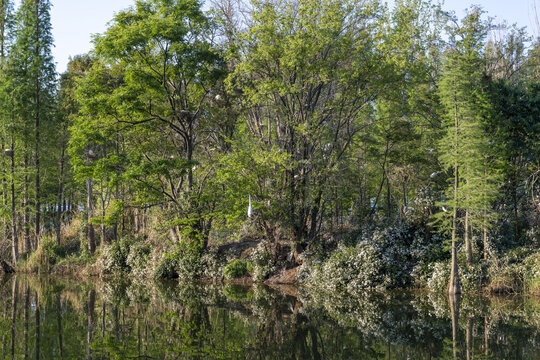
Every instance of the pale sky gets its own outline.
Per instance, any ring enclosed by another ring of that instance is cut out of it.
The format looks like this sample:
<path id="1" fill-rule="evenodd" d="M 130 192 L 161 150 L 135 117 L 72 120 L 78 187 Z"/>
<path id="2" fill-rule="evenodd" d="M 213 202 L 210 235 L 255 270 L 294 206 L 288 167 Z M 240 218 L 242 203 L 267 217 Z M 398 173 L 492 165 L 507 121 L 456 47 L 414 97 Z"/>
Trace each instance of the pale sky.
<path id="1" fill-rule="evenodd" d="M 57 66 L 57 70 L 60 74 L 66 70 L 69 57 L 88 52 L 91 48 L 91 34 L 101 33 L 105 31 L 106 25 L 112 18 L 115 13 L 133 4 L 136 0 L 52 0 L 53 5 L 51 15 L 55 45 L 53 52 Z M 535 2 L 540 14 L 540 0 L 446 0 L 444 8 L 448 10 L 454 10 L 460 19 L 464 14 L 464 9 L 474 4 L 480 5 L 487 11 L 489 16 L 495 17 L 500 21 L 505 20 L 510 24 L 516 23 L 520 26 L 526 26 L 530 35 L 538 36 L 538 29 L 534 7 Z M 15 0 L 16 7 L 21 0 Z"/>

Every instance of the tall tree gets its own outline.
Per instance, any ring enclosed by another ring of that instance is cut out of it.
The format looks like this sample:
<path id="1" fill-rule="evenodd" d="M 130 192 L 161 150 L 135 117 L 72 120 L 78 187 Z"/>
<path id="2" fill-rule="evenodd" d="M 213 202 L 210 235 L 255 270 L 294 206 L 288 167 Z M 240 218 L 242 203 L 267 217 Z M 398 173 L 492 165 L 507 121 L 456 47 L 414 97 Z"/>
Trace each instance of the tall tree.
<path id="1" fill-rule="evenodd" d="M 249 25 L 239 36 L 240 40 L 231 55 L 231 61 L 237 65 L 229 78 L 230 90 L 242 95 L 249 137 L 243 141 L 254 142 L 261 153 L 267 152 L 270 159 L 274 150 L 288 155 L 288 166 L 284 168 L 276 164 L 275 172 L 279 174 L 279 181 L 261 178 L 258 187 L 265 188 L 270 197 L 267 203 L 272 205 L 272 222 L 287 230 L 297 243 L 305 245 L 314 240 L 321 229 L 324 209 L 334 195 L 329 186 L 330 179 L 337 178 L 343 170 L 340 166 L 347 155 L 354 138 L 362 127 L 377 92 L 380 56 L 374 45 L 375 28 L 381 14 L 378 1 L 312 1 L 269 2 L 254 1 Z"/>
<path id="2" fill-rule="evenodd" d="M 42 196 L 41 155 L 41 149 L 42 133 L 53 121 L 52 113 L 54 105 L 56 73 L 51 51 L 53 44 L 52 30 L 50 18 L 50 10 L 51 4 L 49 0 L 23 0 L 17 12 L 16 18 L 17 22 L 15 34 L 15 42 L 10 55 L 11 69 L 16 80 L 14 84 L 14 92 L 17 97 L 17 113 L 23 125 L 24 160 L 25 168 L 25 198 L 28 202 L 29 194 L 28 184 L 30 171 L 30 159 L 33 158 L 34 197 L 34 226 L 35 245 L 37 246 L 41 229 Z M 29 218 L 28 214 L 29 204 L 25 203 L 25 246 L 28 247 Z"/>
<path id="3" fill-rule="evenodd" d="M 453 174 L 446 204 L 449 208 L 452 249 L 451 275 L 448 290 L 450 294 L 461 293 L 457 260 L 457 244 L 461 227 L 459 226 L 461 214 L 465 211 L 469 214 L 473 212 L 481 217 L 487 201 L 487 193 L 492 191 L 493 178 L 486 162 L 488 140 L 485 135 L 484 126 L 487 114 L 487 101 L 483 81 L 485 68 L 482 61 L 483 40 L 486 35 L 488 26 L 481 19 L 482 11 L 478 8 L 472 8 L 459 26 L 453 18 L 450 30 L 450 42 L 445 54 L 445 67 L 439 86 L 441 99 L 445 112 L 445 133 L 440 143 L 440 160 L 445 169 L 451 169 Z"/>
<path id="4" fill-rule="evenodd" d="M 206 177 L 198 178 L 196 172 L 198 149 L 203 139 L 203 129 L 207 124 L 208 104 L 213 86 L 223 75 L 223 63 L 210 41 L 213 25 L 201 10 L 199 2 L 192 0 L 158 0 L 154 1 L 137 1 L 134 6 L 117 14 L 106 32 L 95 39 L 96 55 L 101 61 L 85 79 L 79 91 L 85 117 L 89 116 L 109 126 L 99 131 L 118 135 L 127 146 L 102 153 L 94 164 L 94 169 L 108 170 L 110 180 L 122 169 L 134 194 L 133 205 L 149 206 L 158 204 L 169 210 L 171 231 L 174 238 L 180 238 L 179 225 L 188 230 L 187 237 L 202 235 L 206 238 L 209 232 L 211 220 L 202 214 L 200 196 Z M 75 163 L 80 159 L 82 148 L 71 147 Z M 121 164 L 117 163 L 121 159 L 128 159 Z M 100 142 L 103 150 L 106 143 Z"/>

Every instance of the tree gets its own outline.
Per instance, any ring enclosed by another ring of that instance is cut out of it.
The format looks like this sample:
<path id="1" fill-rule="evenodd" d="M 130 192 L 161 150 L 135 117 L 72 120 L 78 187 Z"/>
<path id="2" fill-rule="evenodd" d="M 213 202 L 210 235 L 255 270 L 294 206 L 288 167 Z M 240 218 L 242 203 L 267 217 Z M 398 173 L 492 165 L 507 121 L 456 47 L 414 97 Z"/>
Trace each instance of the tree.
<path id="1" fill-rule="evenodd" d="M 327 204 L 333 203 L 334 193 L 329 186 L 331 179 L 338 178 L 343 170 L 340 165 L 347 156 L 354 138 L 362 128 L 377 93 L 380 57 L 374 45 L 374 36 L 381 11 L 376 2 L 334 1 L 318 1 L 314 0 L 279 3 L 258 1 L 253 3 L 250 23 L 239 35 L 240 41 L 231 49 L 230 62 L 236 65 L 228 80 L 230 91 L 240 95 L 245 111 L 243 115 L 249 136 L 243 141 L 255 143 L 260 153 L 283 152 L 288 158 L 288 166 L 284 168 L 275 163 L 275 172 L 280 180 L 262 178 L 257 185 L 272 196 L 266 204 L 272 217 L 264 219 L 275 227 L 284 228 L 297 243 L 304 246 L 316 239 L 319 233 Z M 275 239 L 274 231 L 267 232 L 267 237 Z"/>
<path id="2" fill-rule="evenodd" d="M 14 44 L 10 52 L 9 61 L 9 69 L 13 87 L 12 94 L 15 99 L 15 112 L 20 123 L 19 132 L 23 145 L 24 173 L 24 209 L 25 251 L 29 251 L 29 190 L 30 158 L 33 157 L 34 196 L 35 230 L 35 245 L 37 246 L 41 231 L 42 193 L 41 159 L 42 153 L 41 144 L 43 132 L 50 128 L 53 121 L 52 114 L 54 107 L 56 73 L 51 51 L 53 44 L 50 19 L 50 0 L 23 0 L 17 12 Z"/>
<path id="3" fill-rule="evenodd" d="M 496 181 L 491 164 L 487 161 L 489 140 L 484 131 L 484 125 L 490 109 L 483 83 L 484 69 L 481 51 L 483 47 L 483 40 L 487 31 L 487 25 L 481 21 L 482 10 L 474 7 L 463 20 L 460 27 L 454 22 L 450 32 L 450 45 L 445 54 L 446 58 L 444 70 L 439 86 L 441 99 L 445 112 L 445 132 L 440 144 L 440 160 L 445 169 L 452 169 L 453 175 L 448 192 L 448 199 L 445 203 L 452 210 L 447 214 L 451 216 L 450 222 L 452 249 L 451 276 L 448 291 L 451 295 L 461 292 L 458 272 L 456 243 L 459 237 L 459 223 L 462 210 L 466 210 L 466 220 L 472 214 L 477 218 L 486 219 L 486 209 L 491 200 Z M 488 225 L 485 220 L 479 220 L 485 229 Z M 465 230 L 468 231 L 468 223 Z"/>
<path id="4" fill-rule="evenodd" d="M 6 0 L 0 1 L 0 134 L 2 155 L 0 158 L 0 165 L 2 168 L 2 211 L 1 213 L 5 219 L 9 216 L 11 217 L 12 263 L 15 265 L 18 259 L 18 240 L 16 228 L 17 219 L 15 209 L 15 197 L 14 170 L 15 164 L 13 135 L 9 120 L 13 114 L 10 106 L 9 91 L 9 80 L 6 69 L 7 56 L 13 39 L 13 2 Z M 11 211 L 8 216 L 7 203 L 8 195 L 7 180 L 10 179 L 11 187 L 9 196 L 11 200 Z M 6 221 L 4 221 L 6 240 L 8 239 L 9 229 Z M 9 176 L 7 172 L 9 166 L 11 170 Z M 6 156 L 8 159 L 9 165 L 6 164 Z M 8 146 L 9 138 L 11 138 L 10 146 Z"/>
<path id="5" fill-rule="evenodd" d="M 100 167 L 111 174 L 120 172 L 135 196 L 128 205 L 125 200 L 123 206 L 131 205 L 145 207 L 158 205 L 169 211 L 171 236 L 177 240 L 181 235 L 179 226 L 189 230 L 187 237 L 207 237 L 210 229 L 211 220 L 204 216 L 201 207 L 206 206 L 200 200 L 201 190 L 204 186 L 205 177 L 197 178 L 196 173 L 198 148 L 204 138 L 203 130 L 208 123 L 208 104 L 214 85 L 223 75 L 223 63 L 210 41 L 213 25 L 201 10 L 199 2 L 191 0 L 174 1 L 161 0 L 157 1 L 137 1 L 134 6 L 117 14 L 106 32 L 95 39 L 95 53 L 101 63 L 97 65 L 81 84 L 79 92 L 83 115 L 98 119 L 103 131 L 118 135 L 124 145 L 115 152 L 104 154 L 101 162 L 123 160 L 121 165 Z M 75 162 L 83 148 L 74 149 Z M 113 78 L 106 74 L 115 74 Z"/>

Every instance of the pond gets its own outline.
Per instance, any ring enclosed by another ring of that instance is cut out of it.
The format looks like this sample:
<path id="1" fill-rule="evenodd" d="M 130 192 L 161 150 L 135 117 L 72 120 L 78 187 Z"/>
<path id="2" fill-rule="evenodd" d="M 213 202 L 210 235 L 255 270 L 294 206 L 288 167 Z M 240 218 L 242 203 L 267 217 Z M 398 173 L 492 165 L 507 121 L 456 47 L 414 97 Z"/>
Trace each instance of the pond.
<path id="1" fill-rule="evenodd" d="M 327 359 L 540 359 L 540 299 L 517 296 L 509 297 L 471 297 L 451 298 L 425 292 L 367 292 L 355 297 L 317 292 L 302 288 L 183 283 L 168 283 L 120 279 L 105 281 L 99 280 L 59 279 L 16 276 L 0 279 L 0 359 Z"/>

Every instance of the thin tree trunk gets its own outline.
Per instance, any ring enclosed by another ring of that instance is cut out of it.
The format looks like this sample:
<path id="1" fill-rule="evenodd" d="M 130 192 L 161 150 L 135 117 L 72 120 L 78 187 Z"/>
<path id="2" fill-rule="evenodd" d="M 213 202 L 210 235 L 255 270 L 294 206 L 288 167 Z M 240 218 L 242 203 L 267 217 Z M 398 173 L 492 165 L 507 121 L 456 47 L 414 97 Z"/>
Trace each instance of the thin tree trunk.
<path id="1" fill-rule="evenodd" d="M 37 249 L 41 233 L 41 200 L 40 177 L 40 119 L 40 88 L 41 86 L 39 76 L 37 72 L 35 82 L 35 97 L 36 107 L 35 130 L 35 154 L 34 152 L 36 169 L 35 186 L 35 239 L 36 247 Z M 40 57 L 40 40 L 39 35 L 40 33 L 39 0 L 35 0 L 35 5 L 36 29 L 35 31 L 36 41 L 35 53 L 36 59 Z"/>
<path id="2" fill-rule="evenodd" d="M 58 205 L 56 210 L 56 241 L 58 245 L 60 245 L 61 237 L 62 213 L 63 215 L 64 208 L 62 204 L 64 196 L 64 185 L 63 181 L 64 175 L 65 150 L 65 144 L 62 140 L 61 150 L 60 165 L 60 173 L 58 183 L 58 192 L 57 201 Z"/>
<path id="3" fill-rule="evenodd" d="M 95 290 L 91 289 L 88 294 L 87 321 L 87 359 L 91 360 L 91 347 L 94 328 L 95 316 L 95 305 L 96 295 Z"/>
<path id="4" fill-rule="evenodd" d="M 62 324 L 62 317 L 61 300 L 61 296 L 60 291 L 57 295 L 56 300 L 56 315 L 57 319 L 58 337 L 58 342 L 59 348 L 60 358 L 63 358 L 63 342 L 62 333 L 63 329 Z"/>
<path id="5" fill-rule="evenodd" d="M 465 232 L 464 236 L 465 242 L 465 246 L 466 256 L 467 266 L 470 267 L 472 266 L 472 249 L 471 242 L 469 238 L 469 210 L 466 210 L 465 215 Z"/>
<path id="6" fill-rule="evenodd" d="M 17 263 L 18 259 L 18 247 L 17 224 L 17 220 L 15 204 L 15 158 L 14 139 L 12 134 L 11 139 L 11 193 L 11 226 L 12 248 L 12 260 L 14 267 Z"/>
<path id="7" fill-rule="evenodd" d="M 95 235 L 94 228 L 91 222 L 91 218 L 93 217 L 92 196 L 92 179 L 88 177 L 87 182 L 87 226 L 88 248 L 89 251 L 92 255 L 95 251 L 96 246 L 95 243 Z"/>
<path id="8" fill-rule="evenodd" d="M 16 327 L 17 305 L 18 280 L 16 277 L 13 279 L 12 292 L 12 307 L 11 338 L 11 358 L 14 359 L 15 355 L 15 345 Z"/>
<path id="9" fill-rule="evenodd" d="M 37 291 L 35 293 L 35 330 L 36 334 L 35 347 L 35 356 L 36 360 L 40 360 L 40 324 L 40 300 Z"/>
<path id="10" fill-rule="evenodd" d="M 471 360 L 472 356 L 472 335 L 473 327 L 472 318 L 470 315 L 467 319 L 466 332 L 466 358 L 467 360 Z"/>
<path id="11" fill-rule="evenodd" d="M 24 173 L 25 171 L 24 180 L 24 188 L 23 207 L 24 211 L 23 220 L 23 226 L 24 248 L 24 253 L 27 254 L 30 252 L 31 248 L 29 226 L 29 206 L 28 202 L 29 194 L 29 182 L 27 173 L 28 169 L 28 156 L 29 155 L 25 154 L 24 159 Z"/>
<path id="12" fill-rule="evenodd" d="M 448 289 L 448 293 L 452 295 L 459 294 L 461 293 L 457 260 L 456 237 L 457 223 L 458 201 L 459 175 L 459 170 L 457 160 L 457 154 L 454 154 L 455 158 L 454 171 L 454 197 L 452 227 L 452 250 L 451 271 L 449 284 Z M 458 123 L 457 110 L 455 107 L 455 116 L 454 145 L 457 149 L 458 143 Z"/>

